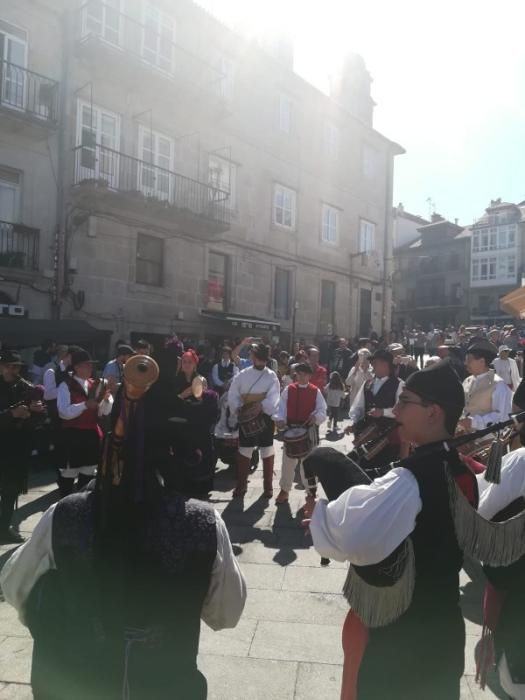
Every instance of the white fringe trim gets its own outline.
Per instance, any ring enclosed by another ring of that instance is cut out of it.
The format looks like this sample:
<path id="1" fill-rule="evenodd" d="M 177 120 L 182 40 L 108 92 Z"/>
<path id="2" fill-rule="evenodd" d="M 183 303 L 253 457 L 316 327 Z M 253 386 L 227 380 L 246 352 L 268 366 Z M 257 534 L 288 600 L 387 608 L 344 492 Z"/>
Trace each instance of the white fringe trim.
<path id="1" fill-rule="evenodd" d="M 365 582 L 351 565 L 344 585 L 343 592 L 352 609 L 366 626 L 370 628 L 383 627 L 397 620 L 409 607 L 411 603 L 415 586 L 415 559 L 412 541 L 409 536 L 405 541 L 403 551 L 394 567 L 403 571 L 395 583 L 391 586 L 373 586 Z"/>
<path id="2" fill-rule="evenodd" d="M 525 555 L 525 510 L 517 515 L 503 522 L 492 522 L 482 517 L 471 505 L 447 469 L 447 475 L 451 510 L 455 528 L 456 536 L 460 549 L 472 557 L 492 566 L 508 566 Z"/>

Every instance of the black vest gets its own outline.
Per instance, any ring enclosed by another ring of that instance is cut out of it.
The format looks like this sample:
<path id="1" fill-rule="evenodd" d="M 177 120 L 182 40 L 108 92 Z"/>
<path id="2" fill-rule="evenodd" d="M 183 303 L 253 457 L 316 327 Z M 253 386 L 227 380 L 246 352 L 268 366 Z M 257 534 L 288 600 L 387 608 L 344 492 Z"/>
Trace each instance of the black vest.
<path id="1" fill-rule="evenodd" d="M 234 370 L 234 365 L 231 361 L 227 367 L 223 367 L 222 363 L 218 363 L 218 373 L 219 377 L 222 382 L 226 382 L 232 379 Z"/>
<path id="2" fill-rule="evenodd" d="M 442 698 L 455 697 L 449 690 L 457 685 L 459 694 L 459 680 L 463 672 L 465 635 L 464 623 L 459 605 L 459 572 L 462 566 L 463 556 L 456 539 L 453 520 L 449 505 L 448 487 L 444 464 L 445 459 L 452 474 L 468 474 L 475 479 L 454 451 L 448 454 L 444 452 L 418 457 L 416 450 L 415 456 L 404 463 L 417 479 L 422 507 L 416 519 L 416 526 L 411 535 L 414 550 L 416 571 L 415 588 L 411 605 L 399 619 L 387 626 L 370 630 L 369 641 L 360 671 L 358 696 L 365 698 L 386 697 L 398 700 L 415 700 L 423 697 Z M 435 688 L 435 696 L 429 692 L 430 688 Z"/>
<path id="3" fill-rule="evenodd" d="M 121 697 L 123 685 L 129 684 L 130 696 L 137 700 L 203 700 L 206 696 L 206 682 L 196 665 L 199 640 L 201 610 L 208 591 L 217 549 L 215 514 L 209 505 L 164 492 L 150 513 L 140 537 L 141 561 L 149 564 L 137 570 L 136 580 L 128 582 L 116 596 L 99 589 L 93 566 L 93 531 L 95 496 L 90 492 L 76 494 L 58 502 L 53 517 L 53 551 L 56 568 L 41 579 L 30 596 L 28 622 L 35 641 L 32 676 L 32 683 L 36 698 L 88 700 L 95 697 L 111 700 Z M 131 614 L 123 602 L 129 589 L 141 592 L 143 579 L 145 592 L 154 585 L 154 595 L 144 594 L 143 600 Z M 98 613 L 100 599 L 104 608 L 116 610 L 109 623 L 101 619 Z M 126 624 L 116 623 L 125 607 Z"/>
<path id="4" fill-rule="evenodd" d="M 393 408 L 396 402 L 396 394 L 399 384 L 399 379 L 391 375 L 383 384 L 375 396 L 372 392 L 372 382 L 366 384 L 364 389 L 365 403 L 365 412 L 367 413 L 373 408 Z"/>

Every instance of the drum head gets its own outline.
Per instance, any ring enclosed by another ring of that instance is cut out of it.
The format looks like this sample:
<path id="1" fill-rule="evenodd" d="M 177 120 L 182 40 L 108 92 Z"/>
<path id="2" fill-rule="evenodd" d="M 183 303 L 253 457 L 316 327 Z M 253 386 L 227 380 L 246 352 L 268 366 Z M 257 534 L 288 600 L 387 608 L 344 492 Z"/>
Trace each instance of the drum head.
<path id="1" fill-rule="evenodd" d="M 291 428 L 285 431 L 284 435 L 284 439 L 295 439 L 304 437 L 308 432 L 306 428 L 296 427 L 298 428 Z"/>

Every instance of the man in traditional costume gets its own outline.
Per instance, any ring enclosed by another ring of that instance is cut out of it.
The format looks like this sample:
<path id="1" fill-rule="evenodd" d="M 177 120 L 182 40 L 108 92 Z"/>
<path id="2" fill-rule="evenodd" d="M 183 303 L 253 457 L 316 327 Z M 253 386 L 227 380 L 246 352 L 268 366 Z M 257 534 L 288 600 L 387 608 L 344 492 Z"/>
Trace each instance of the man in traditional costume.
<path id="1" fill-rule="evenodd" d="M 449 499 L 450 479 L 461 483 L 472 502 L 477 500 L 475 476 L 463 465 L 454 449 L 448 451 L 438 444 L 453 435 L 464 405 L 464 393 L 457 376 L 448 365 L 438 364 L 408 377 L 393 413 L 400 426 L 401 438 L 416 445 L 414 454 L 386 474 L 367 485 L 354 486 L 329 503 L 322 500 L 316 504 L 310 527 L 314 545 L 322 557 L 352 562 L 344 592 L 352 607 L 343 632 L 345 663 L 342 697 L 346 700 L 357 698 L 364 700 L 458 700 L 464 665 L 465 628 L 459 604 L 459 572 L 462 566 L 462 554 L 456 538 Z"/>
<path id="2" fill-rule="evenodd" d="M 58 388 L 57 397 L 58 414 L 62 421 L 61 443 L 63 452 L 62 458 L 63 464 L 59 469 L 58 484 L 61 498 L 71 494 L 77 478 L 79 489 L 86 485 L 95 476 L 102 442 L 102 431 L 99 425 L 99 417 L 109 415 L 112 409 L 113 399 L 109 391 L 105 391 L 99 399 L 92 396 L 95 381 L 92 377 L 94 362 L 87 351 L 79 349 L 71 354 L 71 375 L 67 374 Z"/>
<path id="3" fill-rule="evenodd" d="M 490 364 L 497 355 L 497 349 L 492 343 L 485 339 L 477 339 L 468 347 L 466 357 L 466 366 L 471 375 L 464 380 L 463 384 L 465 395 L 465 406 L 464 417 L 459 421 L 459 425 L 464 431 L 468 432 L 486 427 L 491 423 L 506 420 L 511 412 L 512 408 L 512 392 L 503 380 L 490 368 Z"/>
<path id="4" fill-rule="evenodd" d="M 136 700 L 206 700 L 207 682 L 197 666 L 201 618 L 214 630 L 236 626 L 246 599 L 246 584 L 234 557 L 226 526 L 218 513 L 206 503 L 189 499 L 163 486 L 154 451 L 149 449 L 143 397 L 132 387 L 124 386 L 118 393 L 112 417 L 112 434 L 107 438 L 95 488 L 71 495 L 50 508 L 41 519 L 30 540 L 11 557 L 2 571 L 1 584 L 5 599 L 16 608 L 35 639 L 31 680 L 35 700 L 83 700 L 132 698 Z M 136 370 L 139 377 L 148 375 L 152 359 L 144 358 Z"/>
<path id="5" fill-rule="evenodd" d="M 232 359 L 232 349 L 227 346 L 223 346 L 221 353 L 221 360 L 213 366 L 211 376 L 213 389 L 221 396 L 224 392 L 228 391 L 229 386 L 234 376 L 238 374 L 239 371 Z"/>
<path id="6" fill-rule="evenodd" d="M 364 382 L 358 392 L 351 406 L 350 411 L 351 426 L 346 429 L 346 433 L 353 432 L 358 439 L 363 432 L 372 426 L 376 426 L 378 432 L 385 431 L 395 423 L 393 409 L 404 386 L 404 382 L 395 376 L 393 355 L 388 351 L 376 351 L 371 359 L 374 377 Z M 370 466 L 387 463 L 400 457 L 400 442 L 398 432 L 394 431 L 389 437 L 389 441 L 385 448 L 370 462 Z"/>
<path id="7" fill-rule="evenodd" d="M 521 381 L 521 379 L 517 363 L 510 355 L 511 349 L 508 345 L 501 345 L 498 349 L 498 357 L 493 362 L 493 366 L 495 371 L 504 381 L 512 392 L 516 391 Z"/>
<path id="8" fill-rule="evenodd" d="M 312 367 L 306 363 L 300 363 L 295 366 L 296 380 L 283 390 L 274 419 L 279 429 L 292 428 L 308 428 L 311 446 L 314 447 L 318 442 L 318 428 L 327 418 L 327 405 L 320 389 L 310 382 L 312 375 Z M 285 444 L 283 448 L 282 467 L 280 486 L 280 492 L 276 499 L 276 504 L 282 504 L 288 502 L 296 466 L 299 461 L 301 478 L 306 491 L 306 496 L 315 496 L 315 490 L 305 476 L 302 464 L 302 459 L 293 458 L 288 456 Z"/>
<path id="9" fill-rule="evenodd" d="M 280 396 L 280 386 L 277 374 L 266 366 L 271 353 L 269 347 L 262 344 L 252 344 L 250 354 L 252 366 L 243 370 L 233 378 L 228 394 L 228 401 L 231 413 L 239 418 L 239 441 L 237 485 L 233 493 L 234 497 L 242 497 L 246 493 L 248 477 L 253 448 L 258 446 L 263 462 L 263 486 L 265 498 L 272 498 L 273 488 L 274 450 L 273 444 L 274 424 L 272 417 L 277 409 Z M 247 434 L 243 429 L 243 412 L 248 405 L 256 416 L 260 416 L 261 430 L 255 434 Z"/>

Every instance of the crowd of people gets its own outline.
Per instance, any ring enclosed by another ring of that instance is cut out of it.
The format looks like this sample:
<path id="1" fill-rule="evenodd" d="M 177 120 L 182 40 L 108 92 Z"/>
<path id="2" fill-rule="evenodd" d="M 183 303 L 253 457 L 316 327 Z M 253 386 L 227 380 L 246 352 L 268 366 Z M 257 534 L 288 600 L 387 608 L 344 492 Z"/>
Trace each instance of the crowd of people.
<path id="1" fill-rule="evenodd" d="M 490 641 L 504 691 L 515 700 L 525 697 L 525 657 L 519 644 L 525 577 L 525 448 L 518 447 L 519 430 L 502 439 L 500 427 L 490 436 L 494 454 L 485 459 L 483 446 L 460 454 L 454 441 L 460 435 L 469 439 L 525 409 L 520 336 L 516 328 L 461 328 L 364 337 L 351 343 L 339 337 L 317 345 L 297 342 L 290 353 L 259 338 L 230 339 L 213 349 L 171 336 L 154 351 L 146 341 L 117 343 L 113 359 L 100 367 L 83 347 L 44 344 L 23 378 L 23 360 L 15 350 L 0 350 L 0 540 L 5 543 L 23 542 L 11 522 L 18 495 L 24 491 L 36 434 L 45 432 L 51 462 L 57 471 L 60 501 L 46 512 L 30 540 L 17 550 L 3 570 L 1 582 L 5 598 L 19 609 L 35 640 L 32 683 L 36 698 L 118 697 L 123 684 L 125 697 L 168 697 L 165 688 L 175 668 L 183 690 L 176 697 L 199 700 L 206 697 L 206 682 L 196 667 L 199 617 L 215 629 L 236 625 L 243 610 L 247 590 L 222 519 L 208 502 L 219 458 L 233 469 L 236 483 L 231 498 L 245 498 L 252 468 L 261 460 L 263 482 L 262 499 L 274 499 L 275 448 L 284 451 L 276 506 L 287 504 L 297 467 L 305 495 L 303 515 L 324 566 L 332 559 L 351 562 L 344 591 L 351 607 L 343 632 L 345 659 L 342 698 L 459 699 L 466 633 L 459 606 L 459 574 L 465 553 L 483 562 L 488 581 L 484 612 L 486 627 L 478 670 L 482 683 L 491 660 Z M 341 440 L 345 433 L 353 435 L 353 450 L 348 456 L 320 442 Z M 317 499 L 320 481 L 328 499 Z M 105 672 L 89 673 L 94 664 Z"/>

